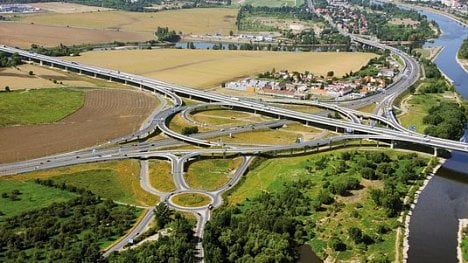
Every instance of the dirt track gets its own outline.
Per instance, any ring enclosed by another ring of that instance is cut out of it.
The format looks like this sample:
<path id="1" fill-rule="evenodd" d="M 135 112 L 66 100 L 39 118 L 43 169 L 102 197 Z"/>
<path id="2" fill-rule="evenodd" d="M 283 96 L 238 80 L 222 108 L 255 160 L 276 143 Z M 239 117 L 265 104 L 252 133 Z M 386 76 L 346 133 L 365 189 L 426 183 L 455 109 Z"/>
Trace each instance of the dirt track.
<path id="1" fill-rule="evenodd" d="M 99 90 L 90 90 L 86 91 L 85 103 L 83 107 L 68 117 L 57 123 L 43 125 L 19 126 L 0 128 L 0 163 L 5 163 L 39 157 L 56 153 L 80 149 L 101 143 L 113 138 L 128 134 L 137 129 L 145 119 L 157 105 L 157 101 L 148 95 L 135 91 L 103 89 Z"/>

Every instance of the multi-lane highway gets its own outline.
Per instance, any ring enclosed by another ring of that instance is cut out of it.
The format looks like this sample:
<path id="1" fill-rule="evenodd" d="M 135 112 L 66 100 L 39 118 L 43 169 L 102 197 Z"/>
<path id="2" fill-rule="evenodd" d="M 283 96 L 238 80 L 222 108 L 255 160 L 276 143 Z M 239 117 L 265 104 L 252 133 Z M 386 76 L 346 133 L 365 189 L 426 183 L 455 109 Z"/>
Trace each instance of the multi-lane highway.
<path id="1" fill-rule="evenodd" d="M 391 129 L 372 127 L 367 125 L 329 118 L 317 115 L 276 107 L 253 101 L 247 101 L 206 91 L 202 91 L 175 85 L 131 74 L 86 65 L 41 55 L 25 51 L 10 47 L 0 46 L 0 50 L 9 53 L 17 53 L 25 59 L 30 59 L 43 65 L 46 64 L 82 73 L 87 72 L 88 75 L 97 76 L 129 84 L 137 85 L 142 88 L 161 93 L 171 97 L 174 102 L 174 106 L 170 109 L 161 113 L 163 117 L 168 117 L 177 112 L 183 107 L 181 98 L 177 94 L 194 97 L 202 100 L 214 102 L 220 102 L 233 105 L 237 107 L 251 110 L 261 113 L 304 122 L 330 126 L 345 129 L 351 129 L 358 132 L 370 134 L 378 134 L 393 137 L 394 140 L 410 142 L 450 150 L 455 150 L 468 152 L 468 148 L 466 144 L 449 140 L 434 138 L 429 138 L 419 134 L 415 134 Z M 413 60 L 406 55 L 404 58 L 408 66 L 406 67 L 399 85 L 395 85 L 391 88 L 396 92 L 402 90 L 405 86 L 413 83 L 414 79 L 414 70 L 419 66 L 413 67 Z M 373 42 L 369 40 L 356 37 L 353 37 L 353 40 L 369 45 L 375 45 L 376 47 L 393 49 L 382 44 Z M 179 134 L 172 133 L 169 135 L 188 142 L 192 142 L 193 138 Z M 159 120 L 155 119 L 156 126 L 163 127 L 160 115 Z M 199 145 L 212 145 L 212 143 L 197 141 Z M 403 52 L 396 50 L 400 54 L 404 54 Z"/>

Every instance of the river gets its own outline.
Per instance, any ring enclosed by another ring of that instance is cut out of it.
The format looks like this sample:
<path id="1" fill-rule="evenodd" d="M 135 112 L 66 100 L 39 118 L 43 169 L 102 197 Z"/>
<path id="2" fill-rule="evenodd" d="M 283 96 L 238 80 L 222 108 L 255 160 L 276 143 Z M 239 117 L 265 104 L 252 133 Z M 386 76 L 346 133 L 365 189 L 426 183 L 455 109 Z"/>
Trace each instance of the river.
<path id="1" fill-rule="evenodd" d="M 468 154 L 453 152 L 451 158 L 446 161 L 443 166 L 429 182 L 425 189 L 421 193 L 412 215 L 410 225 L 408 263 L 445 263 L 458 262 L 456 250 L 457 244 L 458 218 L 468 218 Z M 432 43 L 426 43 L 425 47 L 440 46 L 444 48 L 435 61 L 438 67 L 453 81 L 458 93 L 462 95 L 464 99 L 468 99 L 468 75 L 459 65 L 456 61 L 456 54 L 463 41 L 468 35 L 467 28 L 444 16 L 428 11 L 420 11 L 431 20 L 435 20 L 444 34 Z M 467 130 L 465 136 L 468 136 Z"/>

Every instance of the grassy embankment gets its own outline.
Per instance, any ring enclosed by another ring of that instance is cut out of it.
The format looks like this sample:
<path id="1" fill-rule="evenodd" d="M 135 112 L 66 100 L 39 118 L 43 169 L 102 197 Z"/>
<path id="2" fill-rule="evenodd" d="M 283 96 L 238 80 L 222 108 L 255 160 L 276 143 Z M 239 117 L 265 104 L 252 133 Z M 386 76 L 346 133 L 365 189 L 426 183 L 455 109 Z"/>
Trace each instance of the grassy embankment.
<path id="1" fill-rule="evenodd" d="M 251 123 L 256 123 L 271 120 L 271 118 L 259 115 L 256 115 L 252 113 L 232 110 L 209 110 L 205 111 L 194 112 L 192 118 L 196 121 L 202 123 L 206 123 L 210 125 L 245 125 Z"/>
<path id="2" fill-rule="evenodd" d="M 0 116 L 0 126 L 19 125 L 26 125 L 48 123 L 59 121 L 79 109 L 84 104 L 84 92 L 78 90 L 60 89 L 43 89 L 39 90 L 4 92 L 0 93 L 0 112 L 3 112 Z"/>
<path id="3" fill-rule="evenodd" d="M 184 176 L 186 181 L 189 186 L 195 189 L 208 190 L 214 190 L 220 187 L 225 184 L 231 179 L 241 162 L 241 158 L 235 158 L 233 159 L 207 159 L 203 160 L 195 161 L 189 164 L 188 169 Z"/>
<path id="4" fill-rule="evenodd" d="M 149 166 L 150 184 L 156 189 L 163 192 L 171 192 L 176 190 L 173 179 L 171 175 L 171 164 L 166 161 L 158 160 L 150 160 L 148 163 Z"/>
<path id="5" fill-rule="evenodd" d="M 26 182 L 36 178 L 43 179 L 49 178 L 58 183 L 65 183 L 69 185 L 87 189 L 104 198 L 109 198 L 115 201 L 136 205 L 152 206 L 158 202 L 158 197 L 152 195 L 146 192 L 141 188 L 139 180 L 139 163 L 135 160 L 126 160 L 124 161 L 114 161 L 99 163 L 83 164 L 54 169 L 4 177 L 1 181 L 9 181 Z"/>
<path id="6" fill-rule="evenodd" d="M 305 192 L 308 197 L 314 199 L 331 184 L 349 178 L 355 178 L 359 180 L 359 189 L 350 191 L 344 195 L 335 195 L 332 204 L 324 205 L 306 218 L 301 218 L 307 226 L 307 231 L 310 239 L 307 243 L 311 245 L 315 253 L 323 258 L 330 256 L 340 261 L 356 260 L 360 261 L 377 256 L 385 255 L 391 261 L 395 256 L 396 228 L 400 224 L 395 217 L 388 217 L 385 209 L 376 205 L 370 196 L 369 189 L 382 189 L 384 184 L 383 180 L 370 180 L 362 178 L 359 172 L 359 162 L 363 162 L 362 157 L 363 151 L 357 149 L 358 156 L 346 161 L 346 168 L 344 173 L 335 172 L 342 162 L 341 153 L 352 150 L 341 150 L 330 153 L 264 160 L 250 171 L 240 185 L 228 194 L 227 198 L 229 205 L 240 205 L 241 210 L 249 204 L 249 199 L 253 198 L 262 192 L 277 192 L 282 190 L 285 182 L 310 181 L 310 186 Z M 347 234 L 350 227 L 359 227 L 363 233 L 369 234 L 374 241 L 367 245 L 354 243 Z M 396 170 L 409 161 L 398 158 L 402 153 L 389 150 L 371 152 L 383 152 L 390 156 L 392 164 Z M 337 237 L 347 245 L 346 251 L 335 251 L 326 244 L 333 237 Z M 398 184 L 397 191 L 408 194 L 412 185 L 418 185 L 422 182 L 423 176 L 419 180 L 411 181 L 408 185 Z M 307 168 L 315 165 L 322 159 L 328 160 L 323 170 L 316 168 L 309 172 Z M 386 228 L 385 233 L 377 234 L 377 229 L 381 226 Z M 418 168 L 417 173 L 421 172 L 422 168 Z"/>
<path id="7" fill-rule="evenodd" d="M 463 260 L 466 262 L 468 262 L 468 228 L 465 228 L 463 234 L 461 246 Z"/>
<path id="8" fill-rule="evenodd" d="M 232 134 L 232 137 L 227 136 L 217 137 L 210 140 L 216 141 L 221 138 L 224 143 L 236 143 L 253 145 L 257 144 L 272 145 L 279 145 L 292 144 L 296 143 L 297 138 L 304 138 L 304 140 L 311 140 L 315 138 L 325 136 L 329 132 L 312 127 L 308 127 L 298 123 L 291 123 L 280 128 L 275 129 L 253 130 L 247 132 Z"/>
<path id="9" fill-rule="evenodd" d="M 211 201 L 211 200 L 207 195 L 195 193 L 181 193 L 183 194 L 178 194 L 174 196 L 171 200 L 177 205 L 187 207 L 198 207 L 208 205 Z"/>

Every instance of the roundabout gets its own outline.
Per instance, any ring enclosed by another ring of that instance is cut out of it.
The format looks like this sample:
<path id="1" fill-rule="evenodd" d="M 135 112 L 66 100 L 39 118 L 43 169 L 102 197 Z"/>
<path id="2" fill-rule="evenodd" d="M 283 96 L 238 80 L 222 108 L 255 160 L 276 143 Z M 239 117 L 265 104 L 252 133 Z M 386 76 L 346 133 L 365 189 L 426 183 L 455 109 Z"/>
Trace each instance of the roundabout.
<path id="1" fill-rule="evenodd" d="M 204 193 L 192 192 L 193 191 L 187 192 L 181 192 L 173 194 L 169 197 L 168 201 L 170 205 L 178 208 L 189 209 L 200 209 L 207 208 L 213 201 L 213 197 Z"/>

